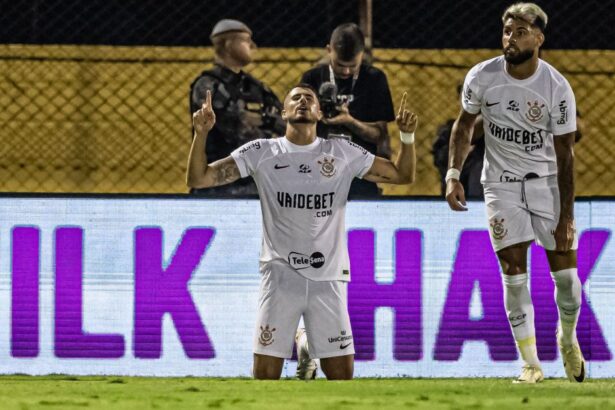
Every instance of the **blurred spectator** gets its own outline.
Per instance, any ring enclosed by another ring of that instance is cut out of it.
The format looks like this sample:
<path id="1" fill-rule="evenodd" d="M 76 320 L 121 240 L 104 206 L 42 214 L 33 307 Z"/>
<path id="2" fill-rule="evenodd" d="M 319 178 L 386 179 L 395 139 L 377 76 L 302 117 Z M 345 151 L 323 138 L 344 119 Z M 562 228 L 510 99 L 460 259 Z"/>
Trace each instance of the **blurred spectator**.
<path id="1" fill-rule="evenodd" d="M 324 138 L 346 138 L 359 145 L 371 153 L 390 158 L 387 124 L 395 119 L 391 96 L 386 76 L 381 70 L 367 64 L 364 59 L 365 49 L 365 41 L 363 33 L 355 23 L 346 23 L 335 28 L 326 47 L 328 58 L 327 63 L 316 66 L 303 74 L 301 82 L 309 84 L 319 91 L 319 98 L 324 117 L 318 128 L 318 135 Z M 349 198 L 360 197 L 378 197 L 381 191 L 375 183 L 362 179 L 355 178 L 350 189 Z"/>
<path id="2" fill-rule="evenodd" d="M 472 138 L 472 144 L 468 155 L 461 172 L 460 180 L 465 190 L 466 198 L 471 199 L 483 199 L 483 188 L 480 180 L 483 164 L 483 160 L 485 149 L 483 126 L 482 118 L 480 115 L 477 119 Z M 450 136 L 455 119 L 449 119 L 439 126 L 432 146 L 433 162 L 440 174 L 441 197 L 445 196 L 446 188 L 445 177 L 448 169 L 449 145 Z M 458 97 L 460 97 L 462 85 L 460 83 L 457 88 Z"/>
<path id="3" fill-rule="evenodd" d="M 201 108 L 207 90 L 211 90 L 213 107 L 216 117 L 215 127 L 210 132 L 205 151 L 209 163 L 227 157 L 233 150 L 254 139 L 275 137 L 284 134 L 285 125 L 280 116 L 282 105 L 276 95 L 265 85 L 243 70 L 252 60 L 252 54 L 256 46 L 252 39 L 252 31 L 244 24 L 238 20 L 223 19 L 215 25 L 210 36 L 214 48 L 215 56 L 214 67 L 201 73 L 190 86 L 190 106 L 191 114 Z M 225 186 L 203 189 L 192 189 L 191 193 L 210 196 L 223 196 L 256 195 L 257 191 L 253 179 L 249 177 Z"/>

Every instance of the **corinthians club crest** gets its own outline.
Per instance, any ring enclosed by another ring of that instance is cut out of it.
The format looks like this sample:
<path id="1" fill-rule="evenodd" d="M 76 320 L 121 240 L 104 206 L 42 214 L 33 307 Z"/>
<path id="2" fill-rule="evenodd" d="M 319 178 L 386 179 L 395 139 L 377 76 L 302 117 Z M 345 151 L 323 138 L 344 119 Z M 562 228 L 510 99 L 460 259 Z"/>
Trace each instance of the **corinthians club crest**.
<path id="1" fill-rule="evenodd" d="M 321 162 L 319 159 L 318 164 L 322 165 L 321 166 L 321 168 L 320 173 L 324 176 L 329 178 L 335 175 L 337 170 L 335 167 L 334 163 L 335 159 L 334 158 L 330 158 L 330 159 L 325 157 Z"/>
<path id="2" fill-rule="evenodd" d="M 494 218 L 492 223 L 491 221 L 490 224 L 492 231 L 493 238 L 496 240 L 500 240 L 504 238 L 507 234 L 507 230 L 504 226 L 504 218 L 500 219 Z"/>
<path id="3" fill-rule="evenodd" d="M 273 343 L 274 341 L 273 336 L 273 332 L 276 331 L 276 328 L 272 328 L 270 329 L 268 323 L 264 328 L 260 325 L 261 333 L 259 339 L 259 343 L 263 345 L 263 346 L 267 346 Z"/>
<path id="4" fill-rule="evenodd" d="M 544 114 L 543 113 L 543 109 L 545 106 L 544 104 L 540 104 L 537 100 L 531 103 L 527 101 L 528 109 L 525 115 L 528 120 L 532 122 L 536 122 L 543 118 Z"/>

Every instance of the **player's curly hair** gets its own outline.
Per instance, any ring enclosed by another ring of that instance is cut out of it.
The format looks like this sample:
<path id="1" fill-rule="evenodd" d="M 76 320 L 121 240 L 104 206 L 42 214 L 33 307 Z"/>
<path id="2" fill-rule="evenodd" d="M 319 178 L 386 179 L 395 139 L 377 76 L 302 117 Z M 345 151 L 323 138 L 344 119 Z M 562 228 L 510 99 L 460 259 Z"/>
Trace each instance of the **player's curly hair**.
<path id="1" fill-rule="evenodd" d="M 504 24 L 506 20 L 510 18 L 523 20 L 532 25 L 539 28 L 541 31 L 545 31 L 548 21 L 548 16 L 537 4 L 520 2 L 521 3 L 516 3 L 508 7 L 504 12 L 502 16 L 502 21 Z"/>

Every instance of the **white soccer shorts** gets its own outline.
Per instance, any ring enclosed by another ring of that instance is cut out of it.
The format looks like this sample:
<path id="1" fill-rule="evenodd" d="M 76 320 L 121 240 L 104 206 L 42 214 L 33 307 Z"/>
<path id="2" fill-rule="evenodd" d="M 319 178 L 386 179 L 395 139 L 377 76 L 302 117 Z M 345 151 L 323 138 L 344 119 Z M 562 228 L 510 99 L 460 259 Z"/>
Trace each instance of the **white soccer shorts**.
<path id="1" fill-rule="evenodd" d="M 353 338 L 347 306 L 347 282 L 337 281 L 313 281 L 305 278 L 291 267 L 280 263 L 269 263 L 263 271 L 260 286 L 259 305 L 254 342 L 254 353 L 283 358 L 290 358 L 292 354 L 294 339 L 301 316 L 303 316 L 311 358 L 326 358 L 354 354 Z"/>
<path id="2" fill-rule="evenodd" d="M 485 183 L 484 189 L 486 209 L 489 225 L 489 231 L 492 244 L 496 252 L 509 246 L 520 243 L 534 240 L 549 251 L 556 248 L 554 233 L 559 219 L 560 207 L 559 189 L 556 175 L 517 182 Z M 578 249 L 578 235 L 575 230 L 575 237 L 573 242 L 572 249 Z"/>

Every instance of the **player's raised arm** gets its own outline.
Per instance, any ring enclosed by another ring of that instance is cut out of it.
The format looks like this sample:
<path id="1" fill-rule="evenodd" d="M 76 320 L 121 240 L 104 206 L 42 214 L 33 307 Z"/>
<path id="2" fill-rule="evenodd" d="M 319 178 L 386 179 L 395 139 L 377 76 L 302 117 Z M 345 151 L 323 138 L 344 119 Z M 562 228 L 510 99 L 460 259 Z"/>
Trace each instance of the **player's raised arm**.
<path id="1" fill-rule="evenodd" d="M 449 168 L 446 177 L 446 199 L 451 209 L 457 211 L 463 211 L 467 210 L 466 205 L 465 194 L 463 186 L 459 180 L 461 170 L 470 148 L 472 136 L 476 119 L 478 115 L 469 113 L 462 108 L 460 113 L 453 126 L 451 133 L 449 148 Z"/>
<path id="2" fill-rule="evenodd" d="M 404 92 L 396 118 L 396 122 L 400 131 L 401 147 L 396 159 L 394 163 L 387 159 L 380 157 L 375 157 L 373 165 L 364 177 L 366 179 L 373 182 L 380 182 L 396 184 L 408 184 L 414 182 L 415 178 L 416 158 L 414 139 L 414 134 L 418 125 L 418 118 L 416 114 L 406 109 L 407 97 L 407 93 Z"/>
<path id="3" fill-rule="evenodd" d="M 206 94 L 206 98 L 200 110 L 196 111 L 193 115 L 194 138 L 189 155 L 186 180 L 188 186 L 192 188 L 204 188 L 227 184 L 235 181 L 240 178 L 240 172 L 233 158 L 230 156 L 210 164 L 207 163 L 207 157 L 205 151 L 206 140 L 209 132 L 213 127 L 215 123 L 215 114 L 212 108 L 211 93 L 208 89 Z"/>

